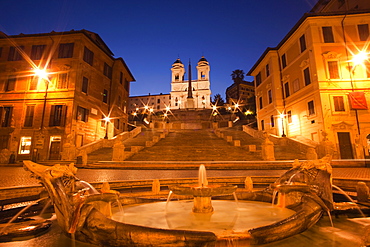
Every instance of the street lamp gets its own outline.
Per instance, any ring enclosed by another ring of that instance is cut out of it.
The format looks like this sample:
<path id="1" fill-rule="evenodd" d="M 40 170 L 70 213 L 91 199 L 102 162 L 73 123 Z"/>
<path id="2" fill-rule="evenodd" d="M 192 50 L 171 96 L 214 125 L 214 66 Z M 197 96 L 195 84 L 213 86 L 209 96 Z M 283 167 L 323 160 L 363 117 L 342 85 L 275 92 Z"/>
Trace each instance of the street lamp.
<path id="1" fill-rule="evenodd" d="M 353 56 L 352 62 L 353 62 L 355 66 L 358 65 L 365 63 L 363 62 L 367 60 L 368 60 L 368 53 L 367 53 L 364 51 L 360 51 L 359 53 Z"/>
<path id="2" fill-rule="evenodd" d="M 47 93 L 48 95 L 49 80 L 47 71 L 45 69 L 35 68 L 34 71 L 34 75 L 38 77 L 39 79 L 39 81 L 44 80 L 45 82 L 45 90 L 44 99 L 42 115 L 41 120 L 40 128 L 41 130 L 43 129 L 45 114 L 46 109 Z"/>
<path id="3" fill-rule="evenodd" d="M 106 130 L 104 139 L 108 139 L 108 123 L 109 123 L 111 118 L 109 118 L 108 116 L 103 119 L 105 122 L 105 128 Z"/>
<path id="4" fill-rule="evenodd" d="M 284 117 L 285 115 L 284 114 L 280 114 L 280 118 L 282 123 L 282 137 L 286 137 L 286 135 L 284 129 Z"/>

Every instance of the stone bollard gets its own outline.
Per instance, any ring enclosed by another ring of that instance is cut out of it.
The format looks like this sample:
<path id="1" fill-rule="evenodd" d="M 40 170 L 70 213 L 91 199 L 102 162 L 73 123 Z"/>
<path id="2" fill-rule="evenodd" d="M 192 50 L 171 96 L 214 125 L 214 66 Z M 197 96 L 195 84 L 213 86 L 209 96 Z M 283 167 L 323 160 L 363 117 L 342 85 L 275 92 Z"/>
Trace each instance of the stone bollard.
<path id="1" fill-rule="evenodd" d="M 248 192 L 252 192 L 253 190 L 253 182 L 250 176 L 247 176 L 244 182 L 245 188 Z"/>
<path id="2" fill-rule="evenodd" d="M 251 152 L 256 152 L 256 145 L 248 145 L 248 151 Z"/>
<path id="3" fill-rule="evenodd" d="M 369 202 L 370 200 L 370 195 L 369 188 L 366 184 L 365 182 L 358 182 L 357 187 L 356 185 L 357 197 L 357 201 L 360 202 Z"/>
<path id="4" fill-rule="evenodd" d="M 154 145 L 153 142 L 154 141 L 146 141 L 145 144 L 146 147 L 152 147 Z"/>
<path id="5" fill-rule="evenodd" d="M 268 161 L 273 161 L 275 160 L 274 151 L 274 144 L 273 142 L 269 140 L 268 136 L 270 136 L 266 133 L 264 133 L 265 140 L 263 141 L 262 146 L 262 159 Z"/>
<path id="6" fill-rule="evenodd" d="M 232 142 L 233 138 L 232 136 L 226 136 L 226 141 L 228 142 Z"/>
<path id="7" fill-rule="evenodd" d="M 160 184 L 159 179 L 154 179 L 152 183 L 152 192 L 157 195 L 160 193 Z"/>
<path id="8" fill-rule="evenodd" d="M 112 161 L 123 161 L 125 157 L 125 148 L 124 144 L 120 142 L 116 142 L 113 146 L 113 150 Z"/>
<path id="9" fill-rule="evenodd" d="M 233 122 L 232 121 L 228 121 L 228 127 L 233 127 Z"/>
<path id="10" fill-rule="evenodd" d="M 145 148 L 142 146 L 131 146 L 131 152 L 133 153 L 137 153 L 141 150 Z"/>
<path id="11" fill-rule="evenodd" d="M 75 145 L 70 143 L 65 143 L 63 146 L 63 151 L 61 153 L 61 159 L 64 160 L 74 160 L 76 157 L 76 152 L 77 150 Z"/>
<path id="12" fill-rule="evenodd" d="M 317 160 L 318 158 L 318 156 L 314 148 L 309 148 L 307 149 L 306 158 L 308 160 Z"/>
<path id="13" fill-rule="evenodd" d="M 78 155 L 78 156 L 82 158 L 80 158 L 81 160 L 81 164 L 85 166 L 86 164 L 87 166 L 88 156 L 86 150 L 81 150 Z"/>
<path id="14" fill-rule="evenodd" d="M 240 140 L 234 140 L 234 146 L 239 147 L 241 146 L 241 144 Z"/>
<path id="15" fill-rule="evenodd" d="M 153 136 L 153 143 L 157 143 L 159 140 L 160 139 L 159 136 Z"/>
<path id="16" fill-rule="evenodd" d="M 0 164 L 8 164 L 11 153 L 8 149 L 2 149 L 0 153 Z"/>

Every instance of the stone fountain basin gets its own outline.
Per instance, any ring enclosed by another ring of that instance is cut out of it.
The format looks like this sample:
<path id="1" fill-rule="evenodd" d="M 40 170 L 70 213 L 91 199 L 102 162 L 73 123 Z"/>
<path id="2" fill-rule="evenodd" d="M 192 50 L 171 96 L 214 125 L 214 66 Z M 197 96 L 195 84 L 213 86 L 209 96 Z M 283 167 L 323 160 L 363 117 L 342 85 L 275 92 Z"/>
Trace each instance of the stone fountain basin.
<path id="1" fill-rule="evenodd" d="M 293 191 L 297 191 L 301 192 L 306 193 L 310 192 L 310 186 L 306 184 L 302 184 L 300 183 L 298 184 L 283 184 L 276 187 L 278 190 L 279 191 L 283 193 L 288 193 Z"/>
<path id="2" fill-rule="evenodd" d="M 209 197 L 223 195 L 228 195 L 232 194 L 236 191 L 237 187 L 238 186 L 224 185 L 209 185 L 205 186 L 183 185 L 176 185 L 174 186 L 169 186 L 169 190 L 173 192 L 174 194 L 178 195 L 182 195 L 198 197 Z"/>

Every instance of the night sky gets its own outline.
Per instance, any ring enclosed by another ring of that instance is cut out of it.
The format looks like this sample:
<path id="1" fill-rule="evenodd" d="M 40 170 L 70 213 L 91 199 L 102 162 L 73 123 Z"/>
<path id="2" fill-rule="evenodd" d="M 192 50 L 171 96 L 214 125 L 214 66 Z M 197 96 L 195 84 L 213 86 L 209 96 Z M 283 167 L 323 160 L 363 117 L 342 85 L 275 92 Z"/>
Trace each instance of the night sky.
<path id="1" fill-rule="evenodd" d="M 185 1 L 177 0 L 66 0 L 25 0 L 21 1 L 13 0 L 1 0 L 0 30 L 9 35 L 40 33 L 55 31 L 64 31 L 85 29 L 99 34 L 115 55 L 124 59 L 137 81 L 131 84 L 130 96 L 165 93 L 170 93 L 171 74 L 170 67 L 176 59 L 180 58 L 187 68 L 189 60 L 191 61 L 193 79 L 196 79 L 195 67 L 199 59 L 204 55 L 211 65 L 211 88 L 213 96 L 218 93 L 225 99 L 225 89 L 232 84 L 231 74 L 234 69 L 241 69 L 247 73 L 267 47 L 275 47 L 301 17 L 313 7 L 317 0 L 192 0 Z M 250 76 L 246 80 L 254 80 Z"/>

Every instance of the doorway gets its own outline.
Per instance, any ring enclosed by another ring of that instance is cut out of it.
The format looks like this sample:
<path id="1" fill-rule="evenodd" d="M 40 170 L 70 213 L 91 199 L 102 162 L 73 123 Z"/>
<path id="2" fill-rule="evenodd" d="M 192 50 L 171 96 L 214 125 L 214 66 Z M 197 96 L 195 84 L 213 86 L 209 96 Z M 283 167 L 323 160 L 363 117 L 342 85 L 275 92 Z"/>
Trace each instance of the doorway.
<path id="1" fill-rule="evenodd" d="M 339 146 L 340 156 L 341 159 L 352 159 L 354 158 L 353 153 L 352 144 L 349 132 L 337 132 Z"/>
<path id="2" fill-rule="evenodd" d="M 60 159 L 61 141 L 61 137 L 59 136 L 51 136 L 50 139 L 49 159 L 50 160 L 58 160 Z"/>

